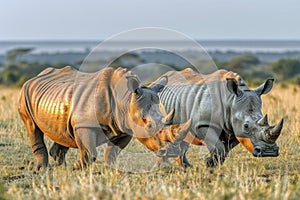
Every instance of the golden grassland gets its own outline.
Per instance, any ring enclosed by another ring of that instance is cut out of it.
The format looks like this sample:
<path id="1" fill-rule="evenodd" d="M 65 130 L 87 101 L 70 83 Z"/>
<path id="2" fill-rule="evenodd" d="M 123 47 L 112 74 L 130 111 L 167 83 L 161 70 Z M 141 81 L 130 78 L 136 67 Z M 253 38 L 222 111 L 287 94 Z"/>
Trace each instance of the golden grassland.
<path id="1" fill-rule="evenodd" d="M 193 146 L 189 151 L 187 156 L 194 166 L 185 173 L 173 161 L 158 170 L 151 170 L 151 166 L 156 158 L 134 139 L 124 152 L 126 156 L 120 157 L 119 168 L 104 166 L 103 161 L 103 147 L 99 147 L 99 155 L 96 162 L 84 170 L 73 171 L 71 167 L 73 162 L 78 159 L 78 150 L 73 149 L 68 152 L 67 161 L 67 166 L 55 166 L 51 157 L 49 162 L 53 167 L 41 172 L 34 172 L 32 168 L 34 161 L 26 131 L 17 112 L 17 105 L 18 89 L 1 88 L 0 101 L 0 199 L 139 199 L 189 199 L 193 198 L 200 199 L 298 199 L 300 195 L 300 114 L 299 110 L 300 94 L 300 87 L 290 85 L 283 87 L 277 86 L 267 95 L 263 97 L 263 113 L 268 113 L 271 124 L 277 123 L 281 117 L 286 118 L 282 134 L 278 140 L 281 155 L 276 158 L 255 158 L 240 145 L 233 150 L 223 165 L 214 169 L 209 169 L 205 167 L 203 158 L 208 154 L 204 147 Z M 48 147 L 52 142 L 46 139 Z M 130 169 L 124 171 L 119 169 Z"/>

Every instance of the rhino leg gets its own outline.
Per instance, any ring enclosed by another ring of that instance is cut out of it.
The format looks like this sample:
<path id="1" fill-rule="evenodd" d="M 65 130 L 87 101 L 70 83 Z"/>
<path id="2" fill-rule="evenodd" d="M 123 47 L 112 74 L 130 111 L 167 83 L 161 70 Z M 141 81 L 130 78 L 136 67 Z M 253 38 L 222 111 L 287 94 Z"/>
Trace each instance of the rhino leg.
<path id="1" fill-rule="evenodd" d="M 212 128 L 206 127 L 202 127 L 198 130 L 202 133 L 205 133 L 205 137 L 204 140 L 207 146 L 207 147 L 210 152 L 211 156 L 206 159 L 206 163 L 207 167 L 214 167 L 224 162 L 227 154 L 226 149 L 224 145 L 220 139 L 218 134 L 217 131 Z"/>
<path id="2" fill-rule="evenodd" d="M 27 120 L 26 119 L 25 124 L 29 137 L 31 146 L 34 157 L 36 161 L 36 168 L 37 170 L 44 169 L 48 166 L 48 154 L 46 146 L 44 142 L 44 135 L 43 133 L 36 125 L 32 120 Z"/>
<path id="3" fill-rule="evenodd" d="M 181 151 L 181 158 L 184 168 L 191 167 L 192 167 L 192 166 L 189 162 L 186 156 L 186 154 L 188 150 L 190 145 L 189 144 L 189 143 L 182 141 L 184 142 L 180 143 Z"/>
<path id="4" fill-rule="evenodd" d="M 191 167 L 193 166 L 191 165 L 186 157 L 186 154 L 189 148 L 189 143 L 183 141 L 183 142 L 180 143 L 180 145 L 181 151 L 179 156 L 175 158 L 174 159 L 181 168 L 181 165 L 184 169 L 184 172 L 186 172 L 186 168 Z"/>
<path id="5" fill-rule="evenodd" d="M 122 149 L 124 149 L 128 144 L 132 138 L 132 136 L 126 134 L 122 134 L 119 136 L 115 137 L 109 141 L 105 150 L 104 157 L 104 159 L 105 163 L 109 165 L 114 164 L 118 155 Z"/>
<path id="6" fill-rule="evenodd" d="M 156 162 L 154 166 L 154 168 L 158 169 L 163 161 L 163 157 L 157 157 Z"/>
<path id="7" fill-rule="evenodd" d="M 225 142 L 225 146 L 226 154 L 227 156 L 228 154 L 233 148 L 239 144 L 239 142 L 235 137 L 231 139 L 227 142 Z"/>
<path id="8" fill-rule="evenodd" d="M 107 146 L 104 153 L 104 161 L 106 165 L 113 165 L 115 162 L 117 155 L 120 153 L 121 149 L 113 144 L 109 142 L 107 145 Z"/>
<path id="9" fill-rule="evenodd" d="M 51 157 L 53 157 L 53 158 L 56 162 L 58 166 L 63 164 L 66 165 L 66 161 L 65 158 L 66 154 L 69 149 L 70 148 L 61 145 L 54 142 L 51 148 L 50 147 L 50 152 L 49 152 Z"/>
<path id="10" fill-rule="evenodd" d="M 95 161 L 97 156 L 96 146 L 97 142 L 97 132 L 91 128 L 78 128 L 75 133 L 75 140 L 80 151 L 80 160 L 76 163 L 74 163 L 74 169 L 78 169 L 82 168 Z"/>

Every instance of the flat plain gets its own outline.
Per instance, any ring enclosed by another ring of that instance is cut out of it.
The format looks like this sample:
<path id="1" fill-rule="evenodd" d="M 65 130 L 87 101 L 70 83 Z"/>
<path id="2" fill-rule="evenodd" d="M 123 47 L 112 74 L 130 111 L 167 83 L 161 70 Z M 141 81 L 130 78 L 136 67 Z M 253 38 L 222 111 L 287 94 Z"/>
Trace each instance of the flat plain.
<path id="1" fill-rule="evenodd" d="M 83 170 L 72 171 L 72 163 L 78 159 L 79 153 L 77 149 L 72 149 L 67 153 L 67 166 L 55 166 L 54 162 L 51 157 L 49 169 L 38 172 L 33 171 L 34 160 L 25 128 L 17 112 L 17 102 L 19 89 L 0 87 L 0 199 L 128 199 L 298 199 L 300 195 L 300 110 L 299 106 L 300 96 L 300 86 L 275 84 L 273 90 L 263 98 L 263 114 L 268 113 L 270 124 L 276 124 L 283 116 L 285 120 L 283 131 L 277 142 L 280 147 L 280 156 L 275 158 L 255 158 L 240 145 L 234 148 L 223 165 L 213 169 L 205 168 L 204 159 L 207 154 L 205 147 L 192 146 L 187 155 L 193 167 L 188 169 L 186 173 L 172 161 L 168 164 L 163 165 L 160 169 L 152 169 L 155 159 L 154 155 L 134 139 L 121 155 L 118 161 L 117 167 L 105 166 L 103 162 L 103 147 L 98 148 L 99 155 L 95 163 Z M 51 144 L 50 140 L 46 139 L 48 149 Z"/>

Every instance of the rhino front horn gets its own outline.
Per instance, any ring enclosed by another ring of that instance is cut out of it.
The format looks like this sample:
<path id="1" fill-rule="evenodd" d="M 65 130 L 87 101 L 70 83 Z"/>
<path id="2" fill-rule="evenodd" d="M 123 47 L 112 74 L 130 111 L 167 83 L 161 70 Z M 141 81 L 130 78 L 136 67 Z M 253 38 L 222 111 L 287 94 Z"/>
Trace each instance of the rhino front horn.
<path id="1" fill-rule="evenodd" d="M 166 115 L 162 120 L 162 122 L 166 125 L 167 125 L 171 124 L 174 116 L 174 109 L 172 109 L 169 114 Z"/>
<path id="2" fill-rule="evenodd" d="M 272 129 L 271 127 L 269 138 L 268 136 L 268 140 L 272 141 L 270 142 L 275 142 L 276 140 L 279 136 L 283 127 L 284 120 L 282 118 L 278 124 L 276 124 Z"/>
<path id="3" fill-rule="evenodd" d="M 269 126 L 268 121 L 268 115 L 267 114 L 263 116 L 257 123 L 258 125 L 263 126 Z"/>
<path id="4" fill-rule="evenodd" d="M 278 136 L 280 135 L 283 125 L 284 120 L 282 118 L 279 123 L 275 125 L 273 129 L 272 130 L 272 135 L 279 137 Z"/>

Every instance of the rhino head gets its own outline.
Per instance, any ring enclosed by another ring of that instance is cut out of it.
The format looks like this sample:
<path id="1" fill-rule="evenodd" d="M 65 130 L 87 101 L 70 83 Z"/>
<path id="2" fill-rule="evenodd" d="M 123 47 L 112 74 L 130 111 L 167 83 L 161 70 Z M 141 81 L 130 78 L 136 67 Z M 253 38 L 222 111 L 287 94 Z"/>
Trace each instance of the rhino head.
<path id="1" fill-rule="evenodd" d="M 235 80 L 231 79 L 227 79 L 227 87 L 229 91 L 235 95 L 232 105 L 231 112 L 231 122 L 234 134 L 238 141 L 249 151 L 256 157 L 268 157 L 270 156 L 275 157 L 279 155 L 279 147 L 277 146 L 276 141 L 280 134 L 283 126 L 283 119 L 281 119 L 279 123 L 274 126 L 270 126 L 268 122 L 268 116 L 266 115 L 263 116 L 261 111 L 262 103 L 261 99 L 261 95 L 266 94 L 272 89 L 274 79 L 267 79 L 264 84 L 261 85 L 255 89 L 251 90 L 245 85 L 238 85 Z"/>
<path id="2" fill-rule="evenodd" d="M 186 122 L 187 123 L 178 124 L 174 124 L 165 126 L 161 129 L 154 135 L 150 137 L 147 138 L 143 137 L 144 138 L 137 137 L 138 140 L 150 150 L 154 152 L 159 156 L 165 156 L 171 152 L 167 151 L 175 147 L 179 152 L 180 150 L 180 144 L 185 138 L 190 129 L 191 125 L 191 119 Z"/>
<path id="3" fill-rule="evenodd" d="M 180 156 L 181 150 L 180 144 L 186 137 L 190 129 L 192 123 L 192 119 L 190 119 L 186 122 L 181 124 L 175 124 L 167 126 L 160 130 L 155 136 L 157 140 L 156 141 L 157 145 L 159 146 L 159 150 L 156 152 L 157 156 L 162 157 L 176 157 Z"/>
<path id="4" fill-rule="evenodd" d="M 159 130 L 167 123 L 173 118 L 173 110 L 168 114 L 164 115 L 161 109 L 161 103 L 157 94 L 157 93 L 161 91 L 167 83 L 168 80 L 167 77 L 163 77 L 155 84 L 150 87 L 144 86 L 139 79 L 135 76 L 127 76 L 127 86 L 130 92 L 131 92 L 131 96 L 129 102 L 129 109 L 128 116 L 129 120 L 128 126 L 133 132 L 136 136 L 141 137 L 149 137 L 155 134 Z"/>

